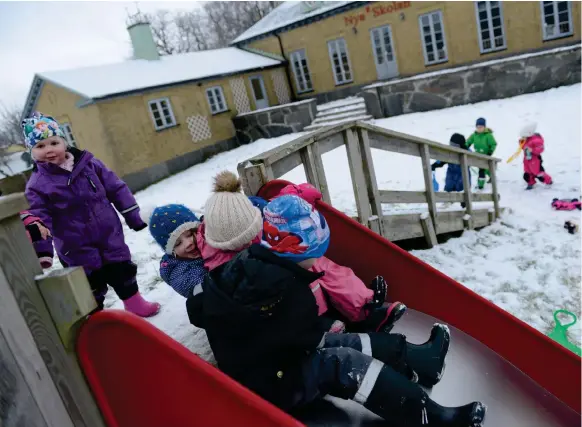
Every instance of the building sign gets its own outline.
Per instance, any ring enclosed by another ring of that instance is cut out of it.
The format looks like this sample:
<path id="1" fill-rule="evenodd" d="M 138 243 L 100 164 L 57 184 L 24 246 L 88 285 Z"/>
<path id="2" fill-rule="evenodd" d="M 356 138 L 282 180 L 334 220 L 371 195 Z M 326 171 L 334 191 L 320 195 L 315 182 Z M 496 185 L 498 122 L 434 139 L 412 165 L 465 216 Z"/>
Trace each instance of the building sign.
<path id="1" fill-rule="evenodd" d="M 373 18 L 405 9 L 411 7 L 411 1 L 405 1 L 403 2 L 392 2 L 388 4 L 384 4 L 373 6 L 366 6 L 365 11 L 358 14 L 348 16 L 344 17 L 344 22 L 346 26 L 357 26 L 361 22 L 366 20 L 366 16 L 372 15 Z"/>

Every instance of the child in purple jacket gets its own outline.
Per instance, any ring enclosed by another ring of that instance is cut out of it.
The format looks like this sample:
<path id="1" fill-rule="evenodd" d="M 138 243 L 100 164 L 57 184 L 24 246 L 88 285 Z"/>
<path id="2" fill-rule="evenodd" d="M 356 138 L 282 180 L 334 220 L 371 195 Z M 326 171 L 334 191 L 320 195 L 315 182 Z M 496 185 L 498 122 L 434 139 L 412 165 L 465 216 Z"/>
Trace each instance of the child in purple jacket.
<path id="1" fill-rule="evenodd" d="M 116 210 L 123 215 L 128 226 L 136 232 L 147 227 L 140 217 L 138 205 L 127 185 L 89 152 L 68 147 L 58 122 L 49 116 L 34 112 L 33 116 L 22 121 L 25 143 L 35 162 L 32 175 L 27 184 L 25 193 L 31 207 L 30 212 L 40 218 L 51 232 L 59 259 L 64 266 L 83 266 L 94 295 L 102 309 L 108 285 L 112 286 L 123 303 L 126 310 L 143 317 L 155 315 L 160 309 L 160 304 L 147 302 L 139 292 L 136 278 L 137 267 L 131 260 L 131 254 L 124 240 L 123 229 Z M 43 268 L 51 268 L 53 255 L 52 238 L 33 243 Z"/>

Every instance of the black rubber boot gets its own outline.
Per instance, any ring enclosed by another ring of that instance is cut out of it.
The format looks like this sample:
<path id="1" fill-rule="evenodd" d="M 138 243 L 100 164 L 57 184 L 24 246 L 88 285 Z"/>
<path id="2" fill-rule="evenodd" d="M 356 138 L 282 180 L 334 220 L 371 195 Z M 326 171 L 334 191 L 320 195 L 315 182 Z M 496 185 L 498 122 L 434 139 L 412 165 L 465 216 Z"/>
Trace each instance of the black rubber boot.
<path id="1" fill-rule="evenodd" d="M 371 391 L 368 396 L 361 388 L 354 399 L 376 414 L 385 419 L 390 425 L 412 427 L 481 427 L 485 418 L 486 408 L 481 402 L 475 402 L 459 407 L 444 407 L 431 400 L 421 387 L 411 382 L 386 365 L 381 370 Z"/>
<path id="2" fill-rule="evenodd" d="M 418 383 L 426 387 L 432 387 L 440 381 L 444 372 L 445 364 L 445 360 L 450 344 L 450 332 L 447 326 L 442 324 L 437 323 L 432 328 L 429 340 L 423 344 L 418 345 L 407 343 L 407 364 L 414 370 L 418 376 Z"/>
<path id="3" fill-rule="evenodd" d="M 417 378 L 416 374 L 408 363 L 406 336 L 398 334 L 370 333 L 365 335 L 370 337 L 371 356 L 389 366 L 394 370 L 402 375 L 407 379 L 416 382 Z M 361 346 L 364 347 L 363 341 Z M 364 350 L 362 351 L 366 354 Z"/>

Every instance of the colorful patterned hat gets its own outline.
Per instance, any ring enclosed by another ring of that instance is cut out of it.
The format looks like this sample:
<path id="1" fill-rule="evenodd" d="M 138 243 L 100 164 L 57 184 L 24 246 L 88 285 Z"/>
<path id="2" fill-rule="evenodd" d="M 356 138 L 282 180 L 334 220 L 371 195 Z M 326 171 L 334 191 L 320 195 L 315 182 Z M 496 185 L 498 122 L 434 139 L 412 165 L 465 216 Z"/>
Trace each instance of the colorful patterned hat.
<path id="1" fill-rule="evenodd" d="M 298 262 L 308 259 L 322 257 L 328 249 L 330 236 L 330 231 L 324 217 L 305 200 L 295 195 L 285 195 L 274 199 L 264 208 L 263 245 L 280 256 Z"/>
<path id="2" fill-rule="evenodd" d="M 23 120 L 21 123 L 25 145 L 30 151 L 40 141 L 53 136 L 58 136 L 66 140 L 65 135 L 57 121 L 52 116 L 46 116 L 39 112 L 34 112 L 32 116 Z"/>
<path id="3" fill-rule="evenodd" d="M 165 252 L 170 256 L 173 252 L 175 244 L 182 233 L 188 230 L 198 228 L 199 224 L 199 219 L 193 212 L 184 205 L 176 204 L 170 204 L 158 207 L 152 210 L 147 208 L 140 210 L 141 219 L 148 224 L 151 235 Z"/>

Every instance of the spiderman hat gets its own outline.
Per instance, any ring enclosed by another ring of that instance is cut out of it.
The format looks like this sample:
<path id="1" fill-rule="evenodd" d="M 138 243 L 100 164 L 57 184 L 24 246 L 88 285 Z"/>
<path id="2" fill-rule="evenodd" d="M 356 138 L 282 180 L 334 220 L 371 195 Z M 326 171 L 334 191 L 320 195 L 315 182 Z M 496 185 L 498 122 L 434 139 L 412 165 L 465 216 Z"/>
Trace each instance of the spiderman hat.
<path id="1" fill-rule="evenodd" d="M 324 255 L 329 245 L 330 231 L 324 217 L 305 200 L 295 195 L 286 195 L 276 198 L 267 204 L 263 212 L 264 216 L 263 239 L 262 244 L 281 257 L 289 259 L 296 262 L 300 262 L 312 258 L 318 258 Z"/>

